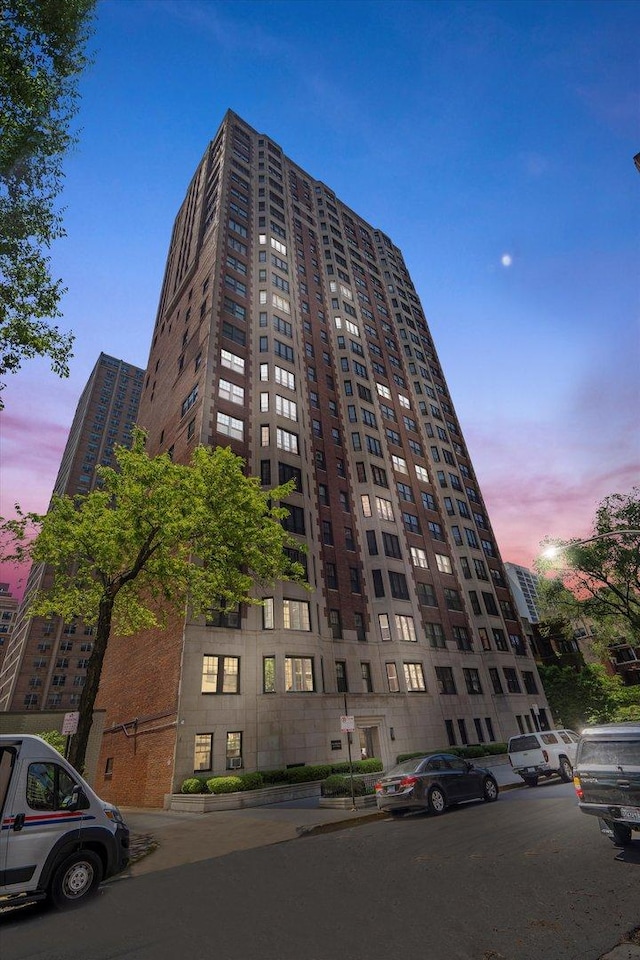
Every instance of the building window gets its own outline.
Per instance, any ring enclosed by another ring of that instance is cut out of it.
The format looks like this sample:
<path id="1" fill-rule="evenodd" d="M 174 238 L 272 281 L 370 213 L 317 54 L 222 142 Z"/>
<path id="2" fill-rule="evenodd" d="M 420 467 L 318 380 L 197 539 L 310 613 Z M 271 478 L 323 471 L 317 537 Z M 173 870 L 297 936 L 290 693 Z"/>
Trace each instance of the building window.
<path id="1" fill-rule="evenodd" d="M 226 769 L 237 769 L 242 767 L 242 732 L 236 731 L 234 732 L 227 732 L 226 739 Z"/>
<path id="2" fill-rule="evenodd" d="M 243 440 L 244 436 L 244 422 L 219 411 L 217 413 L 217 431 L 234 439 Z"/>
<path id="3" fill-rule="evenodd" d="M 450 746 L 455 746 L 457 743 L 453 721 L 449 720 L 445 720 L 445 726 L 447 733 L 448 742 Z"/>
<path id="4" fill-rule="evenodd" d="M 494 616 L 499 616 L 497 605 L 494 597 L 492 593 L 488 592 L 482 591 L 482 595 L 487 614 Z"/>
<path id="5" fill-rule="evenodd" d="M 331 609 L 329 612 L 329 623 L 333 639 L 342 639 L 342 628 L 340 612 L 338 609 Z"/>
<path id="6" fill-rule="evenodd" d="M 390 627 L 389 618 L 388 614 L 379 614 L 378 619 L 381 636 L 382 641 L 391 641 L 391 632 Z"/>
<path id="7" fill-rule="evenodd" d="M 395 626 L 398 637 L 398 639 L 406 641 L 415 642 L 417 641 L 417 637 L 415 631 L 414 621 L 412 616 L 400 615 L 395 614 Z"/>
<path id="8" fill-rule="evenodd" d="M 411 662 L 404 662 L 403 667 L 406 686 L 408 691 L 413 692 L 426 692 L 426 687 L 423 666 L 421 663 Z"/>
<path id="9" fill-rule="evenodd" d="M 508 692 L 513 693 L 521 693 L 521 689 L 516 670 L 513 668 L 504 667 L 503 671 L 507 686 Z"/>
<path id="10" fill-rule="evenodd" d="M 526 692 L 530 694 L 537 694 L 538 690 L 534 675 L 531 671 L 522 671 L 522 677 Z"/>
<path id="11" fill-rule="evenodd" d="M 466 727 L 466 723 L 464 719 L 457 719 L 458 727 L 462 744 L 464 745 L 468 744 L 468 739 Z"/>
<path id="12" fill-rule="evenodd" d="M 436 677 L 438 682 L 440 694 L 445 695 L 455 695 L 457 692 L 453 671 L 451 667 L 437 666 L 435 669 Z"/>
<path id="13" fill-rule="evenodd" d="M 276 691 L 275 668 L 275 656 L 263 656 L 263 693 L 273 693 Z"/>
<path id="14" fill-rule="evenodd" d="M 208 771 L 212 770 L 212 760 L 213 734 L 209 733 L 205 734 L 196 734 L 194 745 L 194 771 Z"/>
<path id="15" fill-rule="evenodd" d="M 492 631 L 494 642 L 497 650 L 505 652 L 509 649 L 504 631 L 500 628 L 493 628 Z"/>
<path id="16" fill-rule="evenodd" d="M 386 673 L 389 692 L 399 692 L 399 686 L 396 663 L 392 662 L 386 662 Z"/>
<path id="17" fill-rule="evenodd" d="M 287 656 L 285 659 L 285 690 L 288 692 L 313 692 L 315 688 L 314 683 L 313 658 Z"/>
<path id="18" fill-rule="evenodd" d="M 346 661 L 336 661 L 335 664 L 336 673 L 337 691 L 343 693 L 348 692 L 348 688 L 346 664 Z"/>
<path id="19" fill-rule="evenodd" d="M 287 630 L 297 630 L 310 631 L 310 620 L 309 603 L 305 601 L 283 599 L 283 628 Z"/>
<path id="20" fill-rule="evenodd" d="M 482 726 L 482 722 L 480 718 L 474 718 L 474 723 L 476 731 L 477 738 L 479 743 L 484 743 L 485 739 L 483 730 Z"/>
<path id="21" fill-rule="evenodd" d="M 492 720 L 488 717 L 485 717 L 485 723 L 489 739 L 491 742 L 495 742 L 495 737 Z"/>
<path id="22" fill-rule="evenodd" d="M 500 677 L 498 668 L 490 667 L 489 672 L 490 678 L 492 682 L 493 690 L 494 694 L 503 694 L 503 689 Z"/>
<path id="23" fill-rule="evenodd" d="M 473 649 L 473 642 L 471 637 L 468 632 L 467 628 L 462 626 L 453 626 L 452 630 L 454 639 L 456 642 L 459 650 L 470 651 Z"/>
<path id="24" fill-rule="evenodd" d="M 463 673 L 468 694 L 482 694 L 482 688 L 478 670 L 473 668 L 463 668 Z"/>
<path id="25" fill-rule="evenodd" d="M 373 692 L 371 665 L 367 662 L 361 662 L 362 691 L 366 693 Z"/>
<path id="26" fill-rule="evenodd" d="M 405 574 L 391 570 L 388 571 L 392 598 L 396 599 L 407 600 L 409 599 L 409 592 Z"/>
<path id="27" fill-rule="evenodd" d="M 446 604 L 447 609 L 457 611 L 462 611 L 463 607 L 460 596 L 457 590 L 450 588 L 444 588 L 445 606 Z"/>
<path id="28" fill-rule="evenodd" d="M 431 647 L 444 649 L 446 646 L 446 638 L 441 624 L 437 623 L 424 623 L 425 634 L 430 643 Z"/>
<path id="29" fill-rule="evenodd" d="M 240 658 L 236 657 L 204 655 L 203 660 L 201 692 L 215 694 L 235 694 L 240 692 L 239 680 Z"/>

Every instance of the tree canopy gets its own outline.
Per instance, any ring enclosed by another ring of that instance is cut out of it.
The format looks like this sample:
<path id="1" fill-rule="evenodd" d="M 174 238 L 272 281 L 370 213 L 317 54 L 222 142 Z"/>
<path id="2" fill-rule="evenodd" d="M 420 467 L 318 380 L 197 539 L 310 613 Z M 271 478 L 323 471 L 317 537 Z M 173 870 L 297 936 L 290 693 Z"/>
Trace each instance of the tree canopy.
<path id="1" fill-rule="evenodd" d="M 60 615 L 67 623 L 79 618 L 94 628 L 94 644 L 80 701 L 80 724 L 71 744 L 70 762 L 82 766 L 107 643 L 112 629 L 122 636 L 138 630 L 162 624 L 162 608 L 184 609 L 186 602 L 196 616 L 213 609 L 230 610 L 240 603 L 259 604 L 253 588 L 280 580 L 304 581 L 304 567 L 286 552 L 302 547 L 281 525 L 289 511 L 278 503 L 292 492 L 294 482 L 263 492 L 258 479 L 244 475 L 244 462 L 227 448 L 196 447 L 190 465 L 175 464 L 166 453 L 151 459 L 144 450 L 144 433 L 136 431 L 132 448 L 117 447 L 115 453 L 118 469 L 99 467 L 100 487 L 87 495 L 54 497 L 46 516 L 19 511 L 16 519 L 3 520 L 0 531 L 12 538 L 12 554 L 4 559 L 46 564 L 53 577 L 52 587 L 30 599 L 29 615 Z M 33 528 L 40 530 L 32 541 L 28 539 Z"/>
<path id="2" fill-rule="evenodd" d="M 558 553 L 550 558 L 542 557 L 537 564 L 541 577 L 539 582 L 540 612 L 544 620 L 563 620 L 569 627 L 576 619 L 585 619 L 597 626 L 599 637 L 605 646 L 621 637 L 640 642 L 640 524 L 640 488 L 634 488 L 628 495 L 615 494 L 603 499 L 597 510 L 589 542 L 574 540 L 561 544 Z M 547 538 L 545 544 L 552 547 L 559 542 Z"/>
<path id="3" fill-rule="evenodd" d="M 48 355 L 55 373 L 66 377 L 73 337 L 47 322 L 61 315 L 59 304 L 64 290 L 61 280 L 50 276 L 50 259 L 46 253 L 55 239 L 64 235 L 61 212 L 55 206 L 63 183 L 62 158 L 76 139 L 69 126 L 77 110 L 79 76 L 88 63 L 84 50 L 92 22 L 95 0 L 4 0 L 0 14 L 0 378 L 20 368 L 23 358 Z"/>
<path id="4" fill-rule="evenodd" d="M 624 687 L 619 676 L 608 676 L 605 669 L 601 664 L 588 664 L 578 671 L 572 666 L 549 665 L 537 667 L 556 724 L 579 731 L 585 724 L 640 719 L 640 686 Z"/>

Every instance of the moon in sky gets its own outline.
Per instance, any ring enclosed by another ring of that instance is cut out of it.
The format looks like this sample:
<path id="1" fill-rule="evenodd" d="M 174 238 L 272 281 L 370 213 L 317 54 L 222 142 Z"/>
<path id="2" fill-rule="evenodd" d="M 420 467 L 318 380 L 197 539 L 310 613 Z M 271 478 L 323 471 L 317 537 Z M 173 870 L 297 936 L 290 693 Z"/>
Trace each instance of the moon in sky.
<path id="1" fill-rule="evenodd" d="M 504 253 L 501 258 L 501 262 L 504 267 L 508 267 L 512 265 L 512 257 L 509 253 Z"/>

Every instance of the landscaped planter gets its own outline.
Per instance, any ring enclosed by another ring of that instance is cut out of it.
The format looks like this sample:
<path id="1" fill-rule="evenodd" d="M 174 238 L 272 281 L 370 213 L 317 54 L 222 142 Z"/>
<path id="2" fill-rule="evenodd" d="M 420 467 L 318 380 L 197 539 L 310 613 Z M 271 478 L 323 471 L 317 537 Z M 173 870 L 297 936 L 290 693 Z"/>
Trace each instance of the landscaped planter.
<path id="1" fill-rule="evenodd" d="M 172 794 L 165 797 L 164 808 L 181 812 L 205 813 L 217 810 L 226 810 L 248 808 L 286 801 L 320 796 L 322 780 L 295 784 L 287 784 L 267 787 L 254 790 L 222 794 Z"/>

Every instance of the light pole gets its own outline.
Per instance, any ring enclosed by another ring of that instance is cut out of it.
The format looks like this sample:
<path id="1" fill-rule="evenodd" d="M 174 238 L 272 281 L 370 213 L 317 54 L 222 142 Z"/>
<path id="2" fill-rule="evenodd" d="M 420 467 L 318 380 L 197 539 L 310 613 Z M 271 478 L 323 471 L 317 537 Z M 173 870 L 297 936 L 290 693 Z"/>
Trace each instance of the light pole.
<path id="1" fill-rule="evenodd" d="M 560 553 L 572 547 L 581 546 L 599 540 L 618 536 L 633 535 L 640 536 L 640 530 L 634 529 L 621 528 L 616 530 L 612 530 L 595 536 L 562 544 L 552 545 L 545 548 L 542 552 L 542 556 L 549 558 L 554 558 Z"/>

